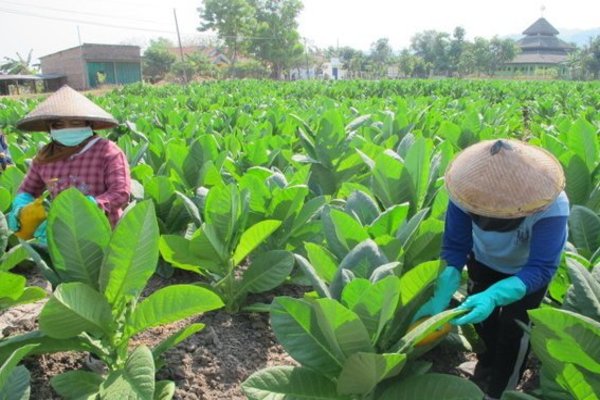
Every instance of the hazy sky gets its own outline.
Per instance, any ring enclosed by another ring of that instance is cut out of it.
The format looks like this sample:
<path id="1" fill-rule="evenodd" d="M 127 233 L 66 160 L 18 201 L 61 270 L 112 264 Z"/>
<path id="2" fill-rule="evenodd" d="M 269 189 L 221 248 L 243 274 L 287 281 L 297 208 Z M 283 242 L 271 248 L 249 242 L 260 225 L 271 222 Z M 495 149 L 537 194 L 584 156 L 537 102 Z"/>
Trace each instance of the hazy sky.
<path id="1" fill-rule="evenodd" d="M 427 0 L 405 1 L 379 0 L 304 0 L 304 9 L 299 18 L 300 32 L 311 44 L 321 47 L 339 44 L 367 50 L 372 42 L 382 37 L 388 37 L 395 51 L 407 47 L 414 33 L 429 29 L 451 32 L 456 25 L 466 28 L 468 37 L 519 34 L 541 15 L 541 6 L 545 6 L 544 15 L 556 28 L 574 30 L 600 27 L 600 0 L 498 0 L 492 1 L 476 0 Z M 0 0 L 0 60 L 5 56 L 13 57 L 17 51 L 24 55 L 33 48 L 33 58 L 78 45 L 78 25 L 82 42 L 95 43 L 129 43 L 145 45 L 150 38 L 161 36 L 176 40 L 173 13 L 173 7 L 177 10 L 180 30 L 184 39 L 198 35 L 199 18 L 196 9 L 202 2 L 198 0 L 101 0 Z M 101 26 L 88 24 L 91 22 L 107 25 Z"/>

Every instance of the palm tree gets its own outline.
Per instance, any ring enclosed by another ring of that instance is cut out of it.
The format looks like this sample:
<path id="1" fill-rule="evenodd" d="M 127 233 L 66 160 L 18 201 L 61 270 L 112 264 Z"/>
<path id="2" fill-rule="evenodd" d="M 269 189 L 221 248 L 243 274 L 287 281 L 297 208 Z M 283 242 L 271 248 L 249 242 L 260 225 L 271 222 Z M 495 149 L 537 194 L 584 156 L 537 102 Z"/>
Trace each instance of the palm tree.
<path id="1" fill-rule="evenodd" d="M 32 58 L 32 48 L 28 54 L 27 58 L 23 58 L 17 51 L 17 58 L 3 57 L 7 61 L 0 65 L 0 71 L 1 71 L 7 74 L 28 74 L 26 75 L 37 73 L 37 68 L 31 64 Z"/>

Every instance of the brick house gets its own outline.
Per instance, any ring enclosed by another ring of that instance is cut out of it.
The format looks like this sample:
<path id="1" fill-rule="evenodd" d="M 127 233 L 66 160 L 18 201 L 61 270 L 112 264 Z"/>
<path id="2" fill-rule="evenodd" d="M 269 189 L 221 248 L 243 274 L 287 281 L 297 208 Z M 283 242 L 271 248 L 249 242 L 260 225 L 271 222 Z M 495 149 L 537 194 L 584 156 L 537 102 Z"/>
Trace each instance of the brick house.
<path id="1" fill-rule="evenodd" d="M 60 74 L 65 76 L 67 84 L 78 90 L 84 90 L 96 87 L 101 84 L 127 84 L 141 81 L 141 59 L 139 46 L 123 45 L 91 44 L 85 42 L 83 45 L 53 53 L 39 58 L 42 74 Z"/>

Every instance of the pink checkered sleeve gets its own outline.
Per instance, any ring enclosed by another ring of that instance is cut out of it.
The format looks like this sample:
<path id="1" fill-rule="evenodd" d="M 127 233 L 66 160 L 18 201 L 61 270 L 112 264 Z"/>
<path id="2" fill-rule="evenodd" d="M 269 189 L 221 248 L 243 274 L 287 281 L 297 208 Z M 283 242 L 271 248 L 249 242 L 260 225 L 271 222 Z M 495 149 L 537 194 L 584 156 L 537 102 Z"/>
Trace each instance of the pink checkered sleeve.
<path id="1" fill-rule="evenodd" d="M 46 188 L 46 184 L 41 176 L 35 163 L 34 163 L 28 171 L 25 177 L 18 190 L 19 193 L 25 192 L 30 194 L 36 198 L 42 195 L 42 194 Z"/>
<path id="2" fill-rule="evenodd" d="M 124 153 L 114 143 L 110 142 L 107 148 L 107 154 L 105 160 L 104 184 L 106 188 L 105 192 L 94 197 L 98 204 L 108 215 L 114 225 L 122 213 L 122 209 L 126 206 L 129 200 L 130 192 L 130 175 L 127 160 Z"/>

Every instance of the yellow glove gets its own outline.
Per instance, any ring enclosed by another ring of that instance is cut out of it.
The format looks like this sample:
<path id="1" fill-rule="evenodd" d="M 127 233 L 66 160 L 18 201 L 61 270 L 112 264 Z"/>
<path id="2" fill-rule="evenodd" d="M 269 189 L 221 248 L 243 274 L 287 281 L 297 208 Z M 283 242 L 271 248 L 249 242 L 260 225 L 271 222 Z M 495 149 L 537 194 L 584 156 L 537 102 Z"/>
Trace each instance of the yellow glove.
<path id="1" fill-rule="evenodd" d="M 33 202 L 25 206 L 21 209 L 19 215 L 20 229 L 14 234 L 21 239 L 26 240 L 32 239 L 37 228 L 47 217 L 47 213 L 44 204 L 44 196 L 41 196 Z"/>

